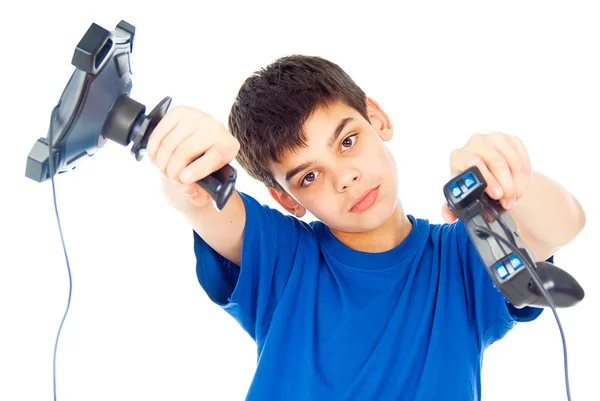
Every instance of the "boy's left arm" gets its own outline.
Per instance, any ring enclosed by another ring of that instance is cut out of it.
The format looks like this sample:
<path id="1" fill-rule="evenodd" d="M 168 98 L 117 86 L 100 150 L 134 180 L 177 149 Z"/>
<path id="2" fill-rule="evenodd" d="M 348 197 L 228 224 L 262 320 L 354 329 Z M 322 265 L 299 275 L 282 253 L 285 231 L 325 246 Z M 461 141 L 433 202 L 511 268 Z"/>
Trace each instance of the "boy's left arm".
<path id="1" fill-rule="evenodd" d="M 584 210 L 576 198 L 558 183 L 536 171 L 532 171 L 528 154 L 521 140 L 517 137 L 496 132 L 488 135 L 473 134 L 466 145 L 452 152 L 450 158 L 451 175 L 454 176 L 474 165 L 478 167 L 487 183 L 486 193 L 491 197 L 500 201 L 504 208 L 510 211 L 518 226 L 521 236 L 539 260 L 546 260 L 562 247 L 572 241 L 584 227 L 586 219 Z M 445 204 L 442 209 L 442 216 L 447 223 L 455 221 L 456 217 Z"/>
<path id="2" fill-rule="evenodd" d="M 560 248 L 569 243 L 580 233 L 585 225 L 586 219 L 585 213 L 577 199 L 558 183 L 538 172 L 532 171 L 530 186 L 510 211 L 518 226 L 521 236 L 539 260 L 545 260 L 556 253 Z"/>

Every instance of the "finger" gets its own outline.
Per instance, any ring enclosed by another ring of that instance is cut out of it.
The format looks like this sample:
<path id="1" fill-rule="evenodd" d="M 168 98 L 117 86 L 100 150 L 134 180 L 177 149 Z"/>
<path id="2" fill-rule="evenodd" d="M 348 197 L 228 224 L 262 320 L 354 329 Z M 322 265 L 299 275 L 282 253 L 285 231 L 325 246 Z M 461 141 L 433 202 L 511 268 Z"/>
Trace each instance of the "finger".
<path id="1" fill-rule="evenodd" d="M 516 199 L 516 190 L 514 181 L 508 160 L 505 158 L 505 154 L 510 156 L 513 159 L 517 157 L 506 135 L 499 133 L 495 133 L 484 137 L 480 136 L 473 137 L 473 140 L 465 147 L 480 156 L 484 161 L 488 169 L 492 174 L 500 185 L 503 193 L 501 200 L 504 207 L 508 206 L 510 201 Z"/>
<path id="2" fill-rule="evenodd" d="M 494 176 L 502 188 L 503 194 L 500 200 L 503 206 L 507 209 L 511 207 L 516 198 L 517 190 L 512 171 L 511 166 L 518 163 L 518 154 L 511 143 L 506 136 L 495 136 L 491 135 L 488 146 L 484 147 L 479 150 L 489 170 Z"/>
<path id="3" fill-rule="evenodd" d="M 521 139 L 515 136 L 510 136 L 509 138 L 515 151 L 517 154 L 517 161 L 510 165 L 517 190 L 516 198 L 519 199 L 530 186 L 531 175 L 532 171 L 531 166 L 531 161 L 527 150 Z"/>
<path id="4" fill-rule="evenodd" d="M 510 170 L 515 191 L 504 195 L 502 202 L 505 209 L 509 209 L 513 207 L 515 202 L 519 199 L 528 188 L 531 175 L 531 168 L 529 156 L 523 143 L 518 137 L 499 133 L 492 133 L 490 138 L 498 151 L 506 161 Z"/>
<path id="5" fill-rule="evenodd" d="M 478 168 L 487 184 L 485 192 L 493 199 L 500 199 L 503 195 L 503 191 L 501 186 L 492 173 L 491 173 L 486 164 L 481 157 L 464 148 L 460 148 L 452 151 L 450 161 L 452 176 L 455 176 L 473 166 Z"/>
<path id="6" fill-rule="evenodd" d="M 234 158 L 237 152 L 236 143 L 233 138 L 230 140 L 223 140 L 216 143 L 212 146 L 199 158 L 187 166 L 180 174 L 179 178 L 182 183 L 187 184 L 196 182 L 225 166 L 228 163 Z"/>
<path id="7" fill-rule="evenodd" d="M 441 209 L 443 219 L 446 223 L 450 224 L 457 220 L 457 216 L 451 211 L 446 203 L 442 206 L 442 211 Z"/>
<path id="8" fill-rule="evenodd" d="M 215 144 L 215 141 L 207 142 L 207 137 L 206 132 L 200 132 L 196 131 L 182 140 L 173 150 L 173 152 L 166 166 L 165 167 L 166 175 L 176 182 L 182 183 L 180 176 L 183 170 L 191 163 L 205 154 L 209 148 Z"/>
<path id="9" fill-rule="evenodd" d="M 146 146 L 146 153 L 151 160 L 154 161 L 157 152 L 165 136 L 167 136 L 176 126 L 180 120 L 180 115 L 187 109 L 182 106 L 171 108 L 160 121 L 152 132 Z"/>
<path id="10" fill-rule="evenodd" d="M 188 139 L 194 135 L 197 123 L 196 121 L 188 119 L 180 122 L 164 137 L 156 154 L 154 162 L 161 172 L 170 178 L 175 182 L 179 183 L 178 176 L 179 170 L 174 175 L 172 171 L 169 175 L 168 167 L 174 156 L 174 154 Z M 198 150 L 194 148 L 184 148 L 188 153 L 193 149 L 196 157 L 204 151 L 204 149 Z"/>

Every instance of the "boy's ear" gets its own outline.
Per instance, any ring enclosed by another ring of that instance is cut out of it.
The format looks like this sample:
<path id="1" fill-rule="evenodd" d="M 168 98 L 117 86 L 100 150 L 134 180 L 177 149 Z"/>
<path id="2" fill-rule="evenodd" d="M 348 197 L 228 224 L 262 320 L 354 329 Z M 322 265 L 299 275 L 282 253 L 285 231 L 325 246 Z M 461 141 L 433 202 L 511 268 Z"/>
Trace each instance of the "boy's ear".
<path id="1" fill-rule="evenodd" d="M 367 111 L 367 115 L 369 116 L 370 122 L 380 136 L 383 141 L 389 141 L 393 136 L 393 129 L 391 121 L 387 115 L 378 103 L 370 97 L 366 97 Z"/>
<path id="2" fill-rule="evenodd" d="M 277 190 L 273 188 L 269 188 L 269 192 L 273 199 L 274 199 L 286 210 L 290 213 L 299 218 L 305 215 L 306 209 L 295 201 L 291 196 L 284 192 Z"/>

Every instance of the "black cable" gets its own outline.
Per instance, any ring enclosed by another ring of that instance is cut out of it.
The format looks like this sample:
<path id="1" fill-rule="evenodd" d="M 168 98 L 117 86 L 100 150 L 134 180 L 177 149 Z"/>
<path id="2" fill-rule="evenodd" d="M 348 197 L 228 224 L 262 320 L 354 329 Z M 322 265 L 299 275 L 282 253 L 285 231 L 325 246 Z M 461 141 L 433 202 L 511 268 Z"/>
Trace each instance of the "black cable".
<path id="1" fill-rule="evenodd" d="M 501 218 L 496 208 L 487 202 L 482 202 L 483 208 L 491 212 L 496 220 L 500 225 L 508 238 L 510 238 L 510 239 L 513 244 L 516 242 L 512 231 Z"/>
<path id="2" fill-rule="evenodd" d="M 53 198 L 54 202 L 55 212 L 57 219 L 59 231 L 62 243 L 67 266 L 69 281 L 69 291 L 66 309 L 60 324 L 55 343 L 53 361 L 53 387 L 54 401 L 57 401 L 56 390 L 56 357 L 59 337 L 70 306 L 72 293 L 72 276 L 65 244 L 62 231 L 58 210 L 56 198 L 56 192 L 54 178 L 55 172 L 53 154 L 53 145 L 52 141 L 53 131 L 52 127 L 55 120 L 55 116 L 58 110 L 59 104 L 53 109 L 52 118 L 48 134 L 49 160 L 49 172 L 52 184 Z"/>
<path id="3" fill-rule="evenodd" d="M 476 224 L 476 234 L 483 233 L 492 236 L 506 245 L 521 259 L 538 287 L 546 299 L 553 313 L 558 325 L 562 341 L 563 349 L 564 366 L 565 376 L 565 382 L 568 401 L 571 401 L 570 389 L 568 373 L 567 348 L 563 328 L 556 311 L 556 307 L 552 298 L 545 288 L 539 277 L 535 271 L 535 267 L 531 266 L 529 259 L 524 256 L 518 247 L 508 241 L 498 234 L 482 226 Z M 502 227 L 505 228 L 505 224 L 496 212 L 497 220 Z"/>

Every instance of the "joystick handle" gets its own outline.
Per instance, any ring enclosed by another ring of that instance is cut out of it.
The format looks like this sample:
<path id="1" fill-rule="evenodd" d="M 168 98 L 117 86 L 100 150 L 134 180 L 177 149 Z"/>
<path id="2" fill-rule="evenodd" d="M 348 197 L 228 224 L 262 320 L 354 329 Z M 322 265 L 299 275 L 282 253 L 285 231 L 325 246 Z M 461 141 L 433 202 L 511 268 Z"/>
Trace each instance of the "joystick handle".
<path id="1" fill-rule="evenodd" d="M 144 115 L 145 107 L 128 96 L 124 94 L 117 99 L 108 116 L 103 129 L 103 136 L 125 146 L 133 141 L 131 152 L 137 161 L 142 161 L 150 137 L 155 128 L 165 115 L 172 99 L 166 96 L 148 115 Z M 237 176 L 237 172 L 232 166 L 226 165 L 219 170 L 196 182 L 210 194 L 216 207 L 221 211 L 232 194 Z"/>
<path id="2" fill-rule="evenodd" d="M 469 236 L 479 255 L 494 285 L 512 305 L 519 308 L 528 305 L 542 307 L 552 306 L 541 291 L 538 283 L 544 288 L 556 307 L 572 307 L 584 298 L 584 290 L 571 275 L 550 262 L 536 261 L 536 257 L 521 237 L 517 224 L 509 212 L 503 208 L 499 202 L 489 197 L 485 192 L 487 183 L 477 167 L 473 166 L 455 176 L 444 186 L 443 191 L 449 208 L 464 224 Z M 534 273 L 539 277 L 539 281 L 534 280 Z"/>

